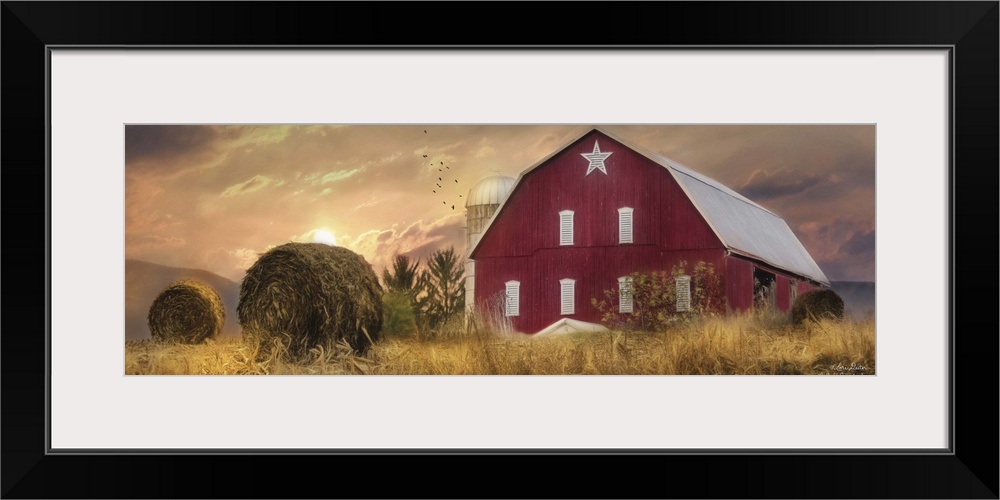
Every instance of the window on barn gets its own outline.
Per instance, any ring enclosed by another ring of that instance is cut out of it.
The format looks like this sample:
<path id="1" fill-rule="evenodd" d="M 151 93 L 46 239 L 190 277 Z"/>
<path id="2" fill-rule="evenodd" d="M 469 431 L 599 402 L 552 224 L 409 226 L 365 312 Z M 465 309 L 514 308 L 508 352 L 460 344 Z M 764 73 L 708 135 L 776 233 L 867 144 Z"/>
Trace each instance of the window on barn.
<path id="1" fill-rule="evenodd" d="M 629 243 L 633 243 L 633 208 L 628 207 L 618 208 L 619 216 L 619 244 Z"/>
<path id="2" fill-rule="evenodd" d="M 680 312 L 689 311 L 691 310 L 691 295 L 690 276 L 684 275 L 680 275 L 675 278 L 676 288 L 676 311 Z"/>
<path id="3" fill-rule="evenodd" d="M 505 316 L 509 317 L 514 316 L 519 316 L 519 289 L 520 283 L 513 280 L 506 282 Z"/>
<path id="4" fill-rule="evenodd" d="M 571 279 L 561 279 L 560 284 L 561 314 L 564 315 L 571 315 L 575 313 L 575 280 Z"/>
<path id="5" fill-rule="evenodd" d="M 566 210 L 559 212 L 560 224 L 560 245 L 573 245 L 574 235 L 574 212 L 570 210 Z"/>
<path id="6" fill-rule="evenodd" d="M 633 313 L 633 283 L 632 278 L 627 276 L 618 278 L 619 286 L 619 313 Z"/>

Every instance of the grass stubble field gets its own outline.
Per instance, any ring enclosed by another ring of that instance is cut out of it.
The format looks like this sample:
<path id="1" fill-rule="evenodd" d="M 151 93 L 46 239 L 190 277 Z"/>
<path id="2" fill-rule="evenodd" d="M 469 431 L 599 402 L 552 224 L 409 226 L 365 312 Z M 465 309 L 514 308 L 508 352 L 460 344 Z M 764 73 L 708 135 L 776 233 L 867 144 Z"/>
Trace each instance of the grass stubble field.
<path id="1" fill-rule="evenodd" d="M 311 349 L 308 359 L 291 362 L 283 355 L 280 343 L 264 344 L 246 342 L 238 338 L 221 338 L 200 344 L 163 343 L 151 340 L 131 341 L 125 343 L 125 374 L 130 375 L 235 375 L 258 374 L 289 375 L 722 375 L 874 375 L 876 366 L 875 318 L 862 319 L 822 320 L 793 327 L 783 316 L 737 316 L 700 318 L 679 322 L 659 332 L 614 331 L 538 337 L 457 329 L 431 338 L 420 338 L 417 334 L 392 336 L 378 340 L 365 356 L 359 356 L 345 343 Z"/>

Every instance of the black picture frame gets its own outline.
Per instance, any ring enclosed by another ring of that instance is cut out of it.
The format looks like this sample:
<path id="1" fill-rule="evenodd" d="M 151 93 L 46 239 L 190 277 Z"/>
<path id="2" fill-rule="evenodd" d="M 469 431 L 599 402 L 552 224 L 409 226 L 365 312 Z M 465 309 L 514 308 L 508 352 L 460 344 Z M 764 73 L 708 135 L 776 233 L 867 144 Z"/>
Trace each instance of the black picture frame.
<path id="1" fill-rule="evenodd" d="M 2 494 L 4 498 L 69 497 L 189 498 L 194 497 L 494 497 L 889 498 L 998 498 L 997 391 L 997 324 L 993 312 L 978 313 L 970 297 L 982 296 L 989 305 L 997 293 L 991 265 L 997 224 L 998 122 L 998 26 L 1000 3 L 990 2 L 679 2 L 630 4 L 558 3 L 545 13 L 535 4 L 420 4 L 221 2 L 2 2 L 3 146 L 0 152 L 6 179 L 5 223 L 8 237 L 2 249 L 9 268 L 43 274 L 20 279 L 3 294 L 5 334 L 2 338 Z M 351 455 L 216 453 L 50 454 L 47 440 L 48 226 L 48 48 L 150 47 L 411 46 L 504 46 L 527 49 L 542 47 L 555 38 L 562 47 L 675 47 L 895 48 L 949 47 L 952 73 L 951 250 L 951 450 L 947 453 L 736 454 L 710 453 L 656 455 L 544 453 L 372 453 Z M 478 13 L 465 25 L 442 21 L 455 12 Z M 305 467 L 329 470 L 329 477 L 305 478 Z M 598 17 L 608 30 L 580 29 Z M 564 478 L 553 465 L 584 473 Z M 483 487 L 471 492 L 461 486 L 470 482 Z M 543 466 L 548 478 L 536 480 Z M 520 36 L 509 33 L 513 22 Z"/>

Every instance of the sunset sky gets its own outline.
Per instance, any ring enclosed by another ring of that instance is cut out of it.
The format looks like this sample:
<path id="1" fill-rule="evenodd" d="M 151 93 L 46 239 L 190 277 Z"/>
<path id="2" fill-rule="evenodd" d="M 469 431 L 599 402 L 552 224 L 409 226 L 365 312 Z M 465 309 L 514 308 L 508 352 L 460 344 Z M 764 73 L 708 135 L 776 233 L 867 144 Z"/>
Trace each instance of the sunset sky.
<path id="1" fill-rule="evenodd" d="M 480 179 L 495 172 L 513 177 L 592 127 L 588 125 L 392 125 L 215 126 L 133 125 L 125 126 L 125 256 L 170 266 L 205 269 L 238 282 L 260 253 L 288 241 L 312 241 L 332 237 L 337 244 L 362 254 L 379 274 L 396 253 L 404 253 L 419 259 L 440 248 L 465 249 L 465 200 L 469 189 Z M 764 126 L 606 125 L 602 129 L 657 152 L 717 180 L 783 217 L 831 281 L 875 281 L 875 126 Z"/>

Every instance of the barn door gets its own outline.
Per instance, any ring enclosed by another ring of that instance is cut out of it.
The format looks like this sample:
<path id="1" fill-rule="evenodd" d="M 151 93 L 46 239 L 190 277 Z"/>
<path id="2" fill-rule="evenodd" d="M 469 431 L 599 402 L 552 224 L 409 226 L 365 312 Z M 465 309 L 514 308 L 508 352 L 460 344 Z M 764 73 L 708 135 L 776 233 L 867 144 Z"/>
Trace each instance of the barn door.
<path id="1" fill-rule="evenodd" d="M 770 308 L 772 309 L 776 308 L 776 278 L 775 274 L 754 266 L 754 309 Z"/>

